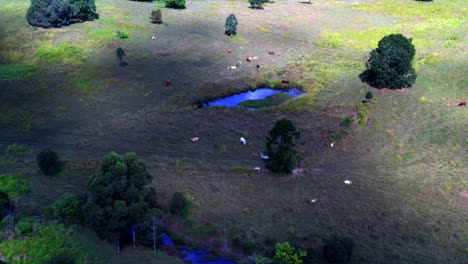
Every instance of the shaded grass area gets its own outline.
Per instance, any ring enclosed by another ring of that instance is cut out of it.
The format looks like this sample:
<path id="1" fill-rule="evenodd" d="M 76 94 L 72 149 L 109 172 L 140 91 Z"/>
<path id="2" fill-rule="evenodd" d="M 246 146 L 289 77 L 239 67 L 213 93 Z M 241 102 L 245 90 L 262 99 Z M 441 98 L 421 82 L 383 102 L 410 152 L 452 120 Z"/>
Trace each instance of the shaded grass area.
<path id="1" fill-rule="evenodd" d="M 31 111 L 25 109 L 8 107 L 6 106 L 0 106 L 0 111 L 3 113 L 0 116 L 0 125 L 7 127 L 12 127 L 21 130 L 27 131 L 37 127 L 43 126 L 44 122 L 40 116 L 31 112 Z"/>
<path id="2" fill-rule="evenodd" d="M 0 80 L 17 80 L 27 78 L 33 76 L 38 73 L 38 68 L 34 66 L 25 65 L 17 64 L 13 64 L 11 65 L 0 65 Z"/>

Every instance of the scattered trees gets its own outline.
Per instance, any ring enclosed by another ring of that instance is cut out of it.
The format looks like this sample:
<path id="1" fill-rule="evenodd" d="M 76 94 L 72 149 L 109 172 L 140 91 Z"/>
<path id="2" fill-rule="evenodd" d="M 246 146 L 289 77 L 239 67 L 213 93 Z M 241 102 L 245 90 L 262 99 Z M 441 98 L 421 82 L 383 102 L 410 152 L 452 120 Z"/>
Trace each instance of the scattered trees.
<path id="1" fill-rule="evenodd" d="M 346 264 L 350 262 L 352 255 L 353 243 L 352 239 L 348 238 L 342 238 L 334 237 L 333 239 L 329 240 L 326 244 L 324 248 L 324 255 L 328 262 L 331 263 L 342 264 Z"/>
<path id="2" fill-rule="evenodd" d="M 129 229 L 134 240 L 136 235 L 135 225 L 142 222 L 144 217 L 148 211 L 156 206 L 155 196 L 155 192 L 153 188 L 149 186 L 152 180 L 152 176 L 147 172 L 145 164 L 141 161 L 138 161 L 135 153 L 127 153 L 121 156 L 113 152 L 104 158 L 103 162 L 99 170 L 90 180 L 88 185 L 89 193 L 89 197 L 84 209 L 86 223 L 93 228 L 100 237 L 116 243 L 117 249 L 117 253 L 120 253 L 120 241 L 123 234 Z"/>
<path id="3" fill-rule="evenodd" d="M 287 242 L 283 242 L 285 243 L 280 243 L 276 244 L 276 249 L 274 257 L 274 259 L 280 260 L 284 262 L 286 264 L 302 264 L 303 262 L 303 258 L 308 254 L 304 251 L 299 249 L 297 249 L 292 246 Z"/>
<path id="4" fill-rule="evenodd" d="M 294 139 L 298 140 L 301 136 L 300 133 L 291 121 L 287 119 L 282 119 L 277 121 L 266 139 L 267 140 L 266 147 L 266 154 L 270 158 L 264 162 L 267 168 L 275 172 L 284 172 L 289 173 L 297 167 L 297 162 L 299 157 L 298 153 L 294 148 Z"/>
<path id="5" fill-rule="evenodd" d="M 374 50 L 370 53 L 370 57 L 366 64 L 366 70 L 359 75 L 361 81 L 365 82 L 374 87 L 379 88 L 383 88 L 398 89 L 410 86 L 415 83 L 417 75 L 412 67 L 412 63 L 415 53 L 415 49 L 411 39 L 406 38 L 401 34 L 391 34 L 381 39 L 378 44 L 378 48 Z"/>
<path id="6" fill-rule="evenodd" d="M 26 17 L 30 25 L 45 28 L 65 26 L 75 22 L 93 20 L 99 17 L 96 10 L 95 0 L 31 0 L 31 4 L 27 11 Z"/>
<path id="7" fill-rule="evenodd" d="M 49 176 L 54 175 L 60 170 L 60 164 L 58 161 L 58 157 L 57 153 L 49 149 L 40 152 L 37 156 L 36 160 L 38 165 L 40 169 L 44 174 Z"/>
<path id="8" fill-rule="evenodd" d="M 166 7 L 168 7 L 178 9 L 184 9 L 185 7 L 186 1 L 184 0 L 164 0 L 165 2 Z"/>
<path id="9" fill-rule="evenodd" d="M 235 35 L 237 34 L 236 30 L 237 28 L 238 22 L 235 15 L 234 14 L 230 14 L 227 18 L 225 23 L 225 27 L 226 29 L 225 34 L 228 36 Z"/>
<path id="10" fill-rule="evenodd" d="M 151 16 L 150 18 L 152 23 L 158 24 L 162 24 L 163 23 L 162 18 L 162 11 L 159 7 L 158 9 L 154 10 L 151 12 Z"/>

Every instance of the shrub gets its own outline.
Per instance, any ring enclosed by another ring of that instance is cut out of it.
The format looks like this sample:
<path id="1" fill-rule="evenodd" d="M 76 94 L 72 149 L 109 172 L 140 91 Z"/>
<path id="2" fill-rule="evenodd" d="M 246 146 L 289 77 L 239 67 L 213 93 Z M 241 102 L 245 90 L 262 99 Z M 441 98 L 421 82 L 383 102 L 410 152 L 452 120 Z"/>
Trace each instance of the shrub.
<path id="1" fill-rule="evenodd" d="M 324 255 L 326 259 L 329 263 L 344 264 L 349 263 L 351 259 L 352 252 L 353 246 L 353 241 L 349 238 L 341 238 L 335 237 L 327 242 L 324 248 Z"/>
<path id="2" fill-rule="evenodd" d="M 94 0 L 31 0 L 31 4 L 26 13 L 26 17 L 30 25 L 44 28 L 57 27 L 68 25 L 76 21 L 97 19 L 98 17 Z"/>
<path id="3" fill-rule="evenodd" d="M 283 242 L 285 243 L 280 243 L 276 244 L 276 249 L 274 258 L 278 260 L 280 260 L 286 263 L 287 264 L 301 264 L 303 263 L 303 259 L 307 254 L 306 252 L 302 250 L 296 249 L 289 244 L 288 242 Z"/>
<path id="4" fill-rule="evenodd" d="M 225 34 L 228 36 L 235 35 L 237 34 L 236 30 L 237 28 L 238 22 L 234 14 L 230 14 L 227 18 L 225 23 L 225 27 L 226 29 Z"/>
<path id="5" fill-rule="evenodd" d="M 53 256 L 46 264 L 75 264 L 75 260 L 68 255 L 69 254 L 62 254 L 64 253 Z"/>
<path id="6" fill-rule="evenodd" d="M 372 91 L 371 93 L 370 91 L 366 93 L 365 96 L 365 97 L 367 100 L 371 100 L 373 97 Z"/>
<path id="7" fill-rule="evenodd" d="M 151 17 L 150 18 L 152 22 L 153 23 L 157 24 L 161 24 L 163 23 L 162 18 L 162 11 L 159 7 L 157 10 L 153 10 L 151 13 Z"/>
<path id="8" fill-rule="evenodd" d="M 9 197 L 14 198 L 29 192 L 30 188 L 28 181 L 21 179 L 16 175 L 4 174 L 0 174 L 0 191 L 5 193 Z"/>
<path id="9" fill-rule="evenodd" d="M 128 38 L 128 34 L 124 33 L 126 32 L 120 31 L 118 31 L 116 32 L 117 36 L 118 37 L 122 39 L 126 39 Z"/>
<path id="10" fill-rule="evenodd" d="M 185 7 L 186 1 L 184 0 L 164 0 L 165 2 L 166 7 L 168 7 L 178 9 L 184 9 Z"/>
<path id="11" fill-rule="evenodd" d="M 54 175 L 59 171 L 60 167 L 58 160 L 58 156 L 57 153 L 51 150 L 47 149 L 48 150 L 44 150 L 39 153 L 36 160 L 39 167 L 42 172 L 46 175 Z"/>
<path id="12" fill-rule="evenodd" d="M 261 9 L 263 9 L 264 4 L 270 1 L 268 0 L 249 0 L 249 2 L 252 8 Z"/>
<path id="13" fill-rule="evenodd" d="M 281 119 L 275 123 L 273 129 L 269 133 L 269 135 L 266 139 L 266 152 L 269 157 L 265 162 L 267 168 L 275 172 L 284 172 L 289 173 L 296 168 L 297 164 L 298 154 L 294 147 L 295 145 L 293 141 L 294 139 L 298 140 L 300 137 L 300 133 L 291 121 L 286 119 Z"/>
<path id="14" fill-rule="evenodd" d="M 18 221 L 16 225 L 17 230 L 21 233 L 19 234 L 27 234 L 32 232 L 33 223 L 32 223 L 31 219 L 25 219 L 23 218 Z"/>
<path id="15" fill-rule="evenodd" d="M 414 69 L 412 67 L 412 63 L 415 53 L 415 49 L 412 43 L 412 39 L 408 39 L 401 34 L 391 34 L 381 39 L 378 44 L 378 48 L 374 50 L 370 53 L 370 57 L 366 64 L 366 70 L 359 75 L 362 82 L 365 82 L 374 87 L 379 88 L 383 88 L 387 87 L 391 89 L 398 89 L 406 87 L 409 87 L 414 84 L 417 76 Z"/>
<path id="16" fill-rule="evenodd" d="M 340 126 L 344 127 L 348 127 L 352 122 L 353 121 L 351 116 L 349 116 L 345 118 L 340 124 Z"/>
<path id="17" fill-rule="evenodd" d="M 186 215 L 187 215 L 189 207 L 189 203 L 188 201 L 182 193 L 178 192 L 176 192 L 172 197 L 170 204 L 170 211 L 172 214 L 185 216 Z"/>
<path id="18" fill-rule="evenodd" d="M 54 204 L 51 205 L 48 210 L 48 213 L 50 217 L 58 219 L 67 225 L 71 225 L 75 224 L 79 225 L 83 224 L 84 220 L 84 216 L 83 211 L 82 204 L 79 198 L 74 195 L 69 193 L 65 193 L 60 197 L 55 200 Z"/>

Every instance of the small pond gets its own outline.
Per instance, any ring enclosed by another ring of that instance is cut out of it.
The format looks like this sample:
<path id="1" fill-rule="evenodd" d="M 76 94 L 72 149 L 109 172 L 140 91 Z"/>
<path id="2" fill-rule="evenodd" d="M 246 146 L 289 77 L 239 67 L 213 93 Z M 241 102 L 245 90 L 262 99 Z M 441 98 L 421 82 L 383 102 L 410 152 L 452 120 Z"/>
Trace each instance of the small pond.
<path id="1" fill-rule="evenodd" d="M 185 247 L 180 252 L 184 257 L 183 259 L 186 261 L 191 261 L 192 264 L 237 264 L 237 262 L 216 256 L 209 253 L 205 250 L 200 248 L 195 249 L 191 249 L 187 246 L 183 246 Z M 172 248 L 176 247 L 170 236 L 164 233 L 161 238 L 161 243 L 165 246 Z"/>
<path id="2" fill-rule="evenodd" d="M 219 106 L 232 107 L 244 106 L 250 109 L 254 109 L 273 106 L 283 103 L 291 98 L 296 97 L 303 94 L 303 92 L 297 88 L 293 88 L 286 90 L 277 90 L 269 88 L 260 88 L 253 91 L 248 91 L 241 93 L 218 99 L 204 103 L 203 106 L 204 108 L 209 107 Z"/>

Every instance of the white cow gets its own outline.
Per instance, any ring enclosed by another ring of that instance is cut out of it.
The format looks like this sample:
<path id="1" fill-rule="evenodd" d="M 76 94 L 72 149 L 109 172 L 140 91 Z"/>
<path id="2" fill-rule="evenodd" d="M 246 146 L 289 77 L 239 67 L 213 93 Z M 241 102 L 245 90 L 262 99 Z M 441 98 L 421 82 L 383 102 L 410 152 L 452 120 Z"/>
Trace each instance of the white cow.
<path id="1" fill-rule="evenodd" d="M 254 167 L 254 169 L 255 171 L 260 172 L 261 171 L 260 167 Z"/>
<path id="2" fill-rule="evenodd" d="M 240 141 L 245 147 L 246 143 L 246 139 L 242 137 L 241 136 Z"/>
<path id="3" fill-rule="evenodd" d="M 152 36 L 152 40 L 156 40 L 156 36 Z"/>
<path id="4" fill-rule="evenodd" d="M 193 142 L 195 142 L 199 140 L 199 137 L 192 137 L 191 140 Z"/>
<path id="5" fill-rule="evenodd" d="M 260 155 L 261 159 L 266 160 L 270 159 L 269 158 L 269 156 L 265 155 L 264 156 L 262 152 Z"/>
<path id="6" fill-rule="evenodd" d="M 345 180 L 344 183 L 348 185 L 351 185 L 352 183 L 352 181 L 350 180 Z"/>
<path id="7" fill-rule="evenodd" d="M 329 145 L 332 147 L 334 147 L 334 142 L 333 142 Z"/>
<path id="8" fill-rule="evenodd" d="M 237 66 L 227 66 L 226 70 L 227 69 L 237 69 Z"/>

